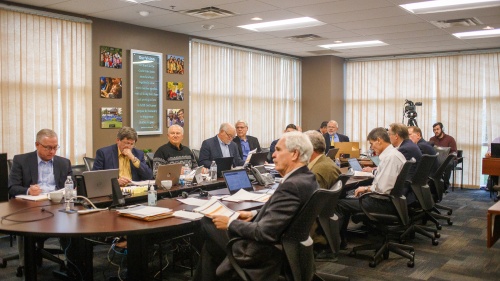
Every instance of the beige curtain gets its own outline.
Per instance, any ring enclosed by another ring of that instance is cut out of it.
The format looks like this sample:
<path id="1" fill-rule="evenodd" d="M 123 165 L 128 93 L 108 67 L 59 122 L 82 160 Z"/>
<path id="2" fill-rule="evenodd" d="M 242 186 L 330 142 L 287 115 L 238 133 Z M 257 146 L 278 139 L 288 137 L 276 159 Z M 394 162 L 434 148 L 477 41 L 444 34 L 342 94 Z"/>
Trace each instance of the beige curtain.
<path id="1" fill-rule="evenodd" d="M 234 124 L 238 119 L 246 120 L 249 125 L 248 134 L 257 137 L 262 147 L 268 147 L 273 140 L 279 138 L 287 124 L 292 123 L 297 124 L 301 117 L 301 61 L 293 58 L 258 52 L 195 40 L 191 41 L 190 95 L 189 99 L 190 103 L 190 148 L 200 148 L 203 140 L 215 136 L 221 123 L 228 122 Z"/>
<path id="2" fill-rule="evenodd" d="M 60 148 L 58 155 L 69 158 L 73 164 L 82 164 L 85 151 L 92 151 L 92 139 L 91 116 L 86 114 L 91 111 L 91 24 L 64 20 L 0 9 L 0 104 L 1 112 L 0 116 L 1 128 L 0 150 L 8 153 L 9 159 L 18 154 L 34 151 L 36 134 L 41 128 L 51 128 L 58 134 Z"/>
<path id="3" fill-rule="evenodd" d="M 416 108 L 418 115 L 416 119 L 424 135 L 424 139 L 428 140 L 433 136 L 432 124 L 440 120 L 445 126 L 444 131 L 456 139 L 458 149 L 463 150 L 464 160 L 464 186 L 478 187 L 481 181 L 481 162 L 485 149 L 485 145 L 500 134 L 500 120 L 497 116 L 500 105 L 500 53 L 485 54 L 459 55 L 423 58 L 400 59 L 377 61 L 348 61 L 346 67 L 346 133 L 354 140 L 362 142 L 363 151 L 368 148 L 366 137 L 369 131 L 375 127 L 385 127 L 394 122 L 408 122 L 407 118 L 403 118 L 405 98 L 414 102 L 422 102 L 423 106 Z"/>

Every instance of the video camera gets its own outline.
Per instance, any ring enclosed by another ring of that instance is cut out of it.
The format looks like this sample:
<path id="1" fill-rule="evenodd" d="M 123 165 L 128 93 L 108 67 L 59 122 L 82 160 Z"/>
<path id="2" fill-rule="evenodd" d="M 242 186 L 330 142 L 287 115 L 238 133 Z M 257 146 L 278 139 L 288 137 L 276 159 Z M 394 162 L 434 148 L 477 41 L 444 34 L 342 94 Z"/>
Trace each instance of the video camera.
<path id="1" fill-rule="evenodd" d="M 405 109 L 404 107 L 406 117 L 412 119 L 416 118 L 417 117 L 416 106 L 422 106 L 422 102 L 418 102 L 414 103 L 413 101 L 409 100 L 405 100 Z"/>

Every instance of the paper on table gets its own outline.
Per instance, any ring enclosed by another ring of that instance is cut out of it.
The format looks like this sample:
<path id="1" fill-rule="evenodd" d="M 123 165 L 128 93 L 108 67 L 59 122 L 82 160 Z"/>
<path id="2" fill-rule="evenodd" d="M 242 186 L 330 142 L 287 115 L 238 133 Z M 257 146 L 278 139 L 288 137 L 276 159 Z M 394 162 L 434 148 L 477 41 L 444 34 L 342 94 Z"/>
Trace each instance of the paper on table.
<path id="1" fill-rule="evenodd" d="M 18 195 L 15 197 L 21 199 L 25 200 L 34 201 L 39 201 L 48 200 L 48 197 L 46 193 L 42 193 L 44 194 L 36 195 L 37 196 L 29 195 Z"/>
<path id="2" fill-rule="evenodd" d="M 143 181 L 132 181 L 128 184 L 130 185 L 139 186 L 146 186 L 155 184 L 155 181 L 153 180 L 145 180 Z"/>
<path id="3" fill-rule="evenodd" d="M 246 201 L 250 201 L 265 202 L 269 199 L 271 195 L 269 194 L 265 194 L 259 193 L 261 194 L 253 193 L 249 192 L 243 189 L 240 189 L 239 191 L 232 195 L 223 199 L 225 201 L 237 202 Z"/>
<path id="4" fill-rule="evenodd" d="M 189 198 L 177 198 L 177 200 L 183 203 L 183 204 L 195 206 L 201 206 L 208 202 L 209 201 L 205 199 Z"/>
<path id="5" fill-rule="evenodd" d="M 147 206 L 137 206 L 137 207 L 120 210 L 118 210 L 118 213 L 123 214 L 129 214 L 134 216 L 143 218 L 151 216 L 155 216 L 172 212 L 172 209 L 159 207 Z"/>
<path id="6" fill-rule="evenodd" d="M 373 173 L 369 172 L 355 171 L 354 170 L 354 175 L 352 176 L 357 177 L 365 177 L 374 178 L 374 177 Z"/>
<path id="7" fill-rule="evenodd" d="M 232 218 L 237 219 L 239 215 L 240 214 L 230 209 L 223 204 L 218 200 L 212 198 L 205 204 L 199 207 L 194 209 L 193 211 L 198 212 L 205 215 L 210 217 L 216 215 L 226 216 Z"/>
<path id="8" fill-rule="evenodd" d="M 186 211 L 182 211 L 175 211 L 172 215 L 178 218 L 190 220 L 196 220 L 201 219 L 204 215 L 200 213 Z"/>

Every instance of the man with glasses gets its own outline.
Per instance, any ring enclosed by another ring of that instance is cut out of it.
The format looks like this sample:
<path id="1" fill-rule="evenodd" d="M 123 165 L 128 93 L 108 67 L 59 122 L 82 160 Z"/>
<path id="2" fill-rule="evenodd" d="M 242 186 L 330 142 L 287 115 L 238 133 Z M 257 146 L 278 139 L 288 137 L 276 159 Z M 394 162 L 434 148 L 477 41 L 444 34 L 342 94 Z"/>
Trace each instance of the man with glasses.
<path id="1" fill-rule="evenodd" d="M 236 131 L 237 136 L 233 140 L 237 145 L 239 152 L 240 156 L 245 162 L 247 158 L 250 151 L 257 149 L 257 152 L 261 152 L 261 148 L 259 142 L 257 138 L 249 135 L 247 136 L 248 126 L 247 122 L 242 120 L 238 120 L 235 125 Z"/>
<path id="2" fill-rule="evenodd" d="M 207 168 L 210 168 L 211 162 L 217 158 L 228 157 L 233 157 L 233 166 L 243 166 L 244 162 L 240 157 L 236 143 L 233 142 L 233 139 L 236 135 L 236 129 L 232 124 L 228 123 L 223 123 L 220 127 L 219 132 L 216 136 L 212 137 L 203 141 L 200 151 L 199 160 L 198 164 Z"/>
<path id="3" fill-rule="evenodd" d="M 145 161 L 144 154 L 141 150 L 134 148 L 135 145 L 138 139 L 135 129 L 128 127 L 123 127 L 117 132 L 116 144 L 99 149 L 96 153 L 96 157 L 94 162 L 93 169 L 94 170 L 119 169 L 119 177 L 118 181 L 120 186 L 124 186 L 133 181 L 140 181 L 152 179 L 152 172 Z"/>
<path id="4" fill-rule="evenodd" d="M 337 134 L 338 128 L 338 123 L 334 120 L 330 120 L 327 124 L 327 131 L 324 135 L 326 146 L 325 154 L 328 153 L 329 149 L 335 146 L 333 145 L 337 142 L 349 142 L 350 140 L 348 136 L 338 133 Z"/>

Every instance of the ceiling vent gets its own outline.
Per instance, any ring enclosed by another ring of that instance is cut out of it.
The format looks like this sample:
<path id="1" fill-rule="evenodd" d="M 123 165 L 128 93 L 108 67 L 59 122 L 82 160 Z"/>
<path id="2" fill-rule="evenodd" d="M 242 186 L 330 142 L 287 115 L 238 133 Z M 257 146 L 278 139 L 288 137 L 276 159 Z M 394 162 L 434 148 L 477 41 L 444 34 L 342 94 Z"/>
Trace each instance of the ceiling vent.
<path id="1" fill-rule="evenodd" d="M 312 41 L 325 39 L 327 39 L 320 36 L 313 34 L 303 34 L 305 35 L 301 35 L 286 37 L 286 39 L 287 39 L 299 42 Z"/>
<path id="2" fill-rule="evenodd" d="M 204 19 L 209 19 L 207 20 L 233 16 L 237 14 L 235 13 L 215 7 L 207 7 L 205 8 L 197 9 L 184 11 L 181 13 L 192 16 Z"/>
<path id="3" fill-rule="evenodd" d="M 456 19 L 437 21 L 430 21 L 432 24 L 440 28 L 462 27 L 467 27 L 481 25 L 483 24 L 480 20 L 474 17 L 470 18 Z"/>

